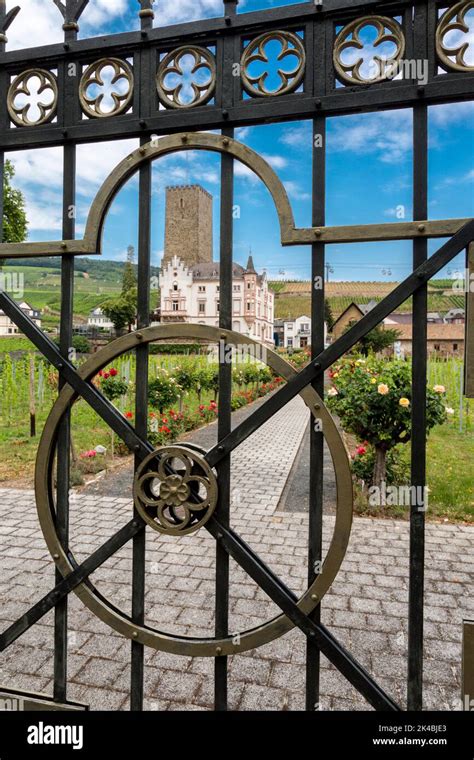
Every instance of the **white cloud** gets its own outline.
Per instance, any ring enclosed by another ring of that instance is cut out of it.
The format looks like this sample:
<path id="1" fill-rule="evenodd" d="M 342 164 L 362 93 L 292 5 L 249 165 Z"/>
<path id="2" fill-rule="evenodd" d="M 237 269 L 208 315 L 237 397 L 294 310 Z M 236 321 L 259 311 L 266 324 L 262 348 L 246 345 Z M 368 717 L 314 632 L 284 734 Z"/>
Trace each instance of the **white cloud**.
<path id="1" fill-rule="evenodd" d="M 311 145 L 312 126 L 307 122 L 303 122 L 295 127 L 286 128 L 281 137 L 280 138 L 280 142 L 288 146 L 300 148 L 307 150 Z"/>
<path id="2" fill-rule="evenodd" d="M 411 110 L 398 110 L 354 116 L 342 117 L 332 121 L 328 135 L 328 146 L 330 151 L 343 152 L 349 152 L 361 155 L 378 154 L 379 159 L 385 163 L 394 163 L 402 161 L 412 152 L 412 121 Z"/>
<path id="3" fill-rule="evenodd" d="M 8 49 L 16 49 L 62 42 L 64 38 L 64 33 L 62 29 L 63 18 L 57 6 L 50 0 L 14 0 L 7 4 L 9 9 L 19 4 L 21 8 L 20 13 L 8 31 Z M 123 15 L 129 8 L 127 0 L 91 0 L 80 18 L 79 24 L 83 35 L 92 36 L 98 34 L 102 25 L 110 25 L 111 15 L 115 18 Z M 137 9 L 137 23 L 138 19 L 138 7 Z"/>
<path id="4" fill-rule="evenodd" d="M 300 186 L 296 181 L 288 180 L 283 182 L 285 188 L 289 196 L 294 199 L 300 201 L 311 200 L 311 194 L 308 193 L 302 190 Z"/>
<path id="5" fill-rule="evenodd" d="M 441 127 L 449 127 L 460 121 L 472 124 L 474 119 L 474 101 L 464 101 L 464 102 L 445 104 L 434 106 L 429 109 L 430 118 L 431 124 Z"/>
<path id="6" fill-rule="evenodd" d="M 278 155 L 274 155 L 262 154 L 262 158 L 267 161 L 273 169 L 277 170 L 285 168 L 288 164 L 287 159 L 282 156 Z"/>

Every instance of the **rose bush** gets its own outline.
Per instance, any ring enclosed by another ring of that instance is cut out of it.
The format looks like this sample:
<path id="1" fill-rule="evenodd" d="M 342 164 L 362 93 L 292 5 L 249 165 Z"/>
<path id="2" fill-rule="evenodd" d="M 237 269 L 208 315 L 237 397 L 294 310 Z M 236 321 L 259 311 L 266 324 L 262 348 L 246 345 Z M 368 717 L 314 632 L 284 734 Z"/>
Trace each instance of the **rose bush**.
<path id="1" fill-rule="evenodd" d="M 387 479 L 387 453 L 400 444 L 407 444 L 411 438 L 411 364 L 401 361 L 366 360 L 347 358 L 332 368 L 330 374 L 332 384 L 328 391 L 328 407 L 338 415 L 345 430 L 353 434 L 361 441 L 365 441 L 374 448 L 372 484 L 380 487 L 381 483 Z M 445 423 L 446 415 L 443 386 L 427 387 L 426 427 L 428 431 L 436 425 Z"/>

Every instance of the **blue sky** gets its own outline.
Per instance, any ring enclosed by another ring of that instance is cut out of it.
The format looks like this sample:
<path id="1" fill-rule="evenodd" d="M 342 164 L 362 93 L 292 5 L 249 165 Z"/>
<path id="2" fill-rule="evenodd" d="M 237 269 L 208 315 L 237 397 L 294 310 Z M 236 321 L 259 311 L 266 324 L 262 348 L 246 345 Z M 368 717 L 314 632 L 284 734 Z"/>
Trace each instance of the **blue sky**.
<path id="1" fill-rule="evenodd" d="M 328 126 L 327 155 L 327 225 L 394 222 L 404 213 L 406 221 L 412 219 L 412 117 L 410 109 L 329 119 Z M 430 108 L 429 197 L 429 219 L 474 216 L 474 102 Z M 235 219 L 235 260 L 244 264 L 251 248 L 257 268 L 266 268 L 271 278 L 308 279 L 310 272 L 310 247 L 281 248 L 275 210 L 267 190 L 251 171 L 236 163 L 235 201 L 240 207 L 240 219 Z M 238 129 L 236 137 L 265 157 L 285 184 L 298 226 L 311 226 L 311 161 L 312 127 L 310 121 Z M 61 155 L 59 149 L 11 154 L 17 169 L 17 182 L 26 195 L 31 240 L 59 239 L 61 224 Z M 166 185 L 199 182 L 214 196 L 215 259 L 218 255 L 219 157 L 209 153 L 191 152 L 166 157 L 153 165 L 153 263 L 159 264 L 164 238 L 164 192 Z M 398 280 L 410 273 L 412 244 L 405 242 L 338 245 L 327 247 L 327 258 L 333 269 L 332 280 Z M 78 237 L 81 233 L 90 204 L 101 184 L 117 162 L 137 146 L 136 141 L 121 141 L 109 144 L 78 147 Z M 104 258 L 123 260 L 128 243 L 137 244 L 137 182 L 131 179 L 112 205 L 104 232 Z M 136 0 L 92 0 L 83 17 L 82 35 L 137 29 Z M 220 0 L 158 0 L 155 25 L 218 14 L 222 6 Z M 61 41 L 61 20 L 52 0 L 35 0 L 35 42 Z M 27 44 L 30 0 L 19 0 L 27 26 L 18 19 L 9 33 L 13 48 Z M 247 0 L 239 4 L 239 10 L 251 10 L 292 3 L 263 0 Z M 463 266 L 461 259 L 451 265 L 451 271 Z M 435 251 L 442 241 L 432 241 L 431 249 Z"/>

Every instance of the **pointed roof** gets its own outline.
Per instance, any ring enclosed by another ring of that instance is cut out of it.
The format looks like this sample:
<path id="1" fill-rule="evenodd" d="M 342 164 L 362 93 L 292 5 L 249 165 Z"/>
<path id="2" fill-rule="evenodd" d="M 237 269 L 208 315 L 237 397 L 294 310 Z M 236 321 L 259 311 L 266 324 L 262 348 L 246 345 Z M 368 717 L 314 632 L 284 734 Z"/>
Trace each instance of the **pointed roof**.
<path id="1" fill-rule="evenodd" d="M 251 255 L 250 253 L 248 260 L 245 272 L 247 274 L 257 274 L 257 273 L 254 266 L 252 253 Z"/>

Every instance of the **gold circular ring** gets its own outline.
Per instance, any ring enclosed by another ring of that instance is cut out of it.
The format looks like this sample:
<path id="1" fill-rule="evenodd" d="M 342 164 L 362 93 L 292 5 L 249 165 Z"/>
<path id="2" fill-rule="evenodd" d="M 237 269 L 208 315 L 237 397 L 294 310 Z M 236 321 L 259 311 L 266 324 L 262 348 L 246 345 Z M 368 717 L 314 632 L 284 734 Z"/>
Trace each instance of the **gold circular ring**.
<path id="1" fill-rule="evenodd" d="M 295 625 L 284 613 L 256 627 L 236 635 L 217 638 L 191 638 L 158 631 L 150 627 L 133 623 L 128 616 L 106 600 L 91 584 L 82 583 L 74 589 L 75 593 L 96 616 L 119 633 L 154 649 L 185 656 L 215 657 L 218 649 L 219 655 L 232 655 L 253 649 L 275 640 L 292 629 Z M 318 394 L 308 385 L 300 394 L 324 433 L 334 465 L 337 491 L 337 506 L 333 536 L 320 573 L 297 602 L 299 609 L 308 616 L 321 601 L 336 577 L 346 553 L 351 531 L 353 498 L 351 472 L 345 447 L 334 421 Z M 40 525 L 49 550 L 62 576 L 67 577 L 77 565 L 70 553 L 64 551 L 55 525 L 55 508 L 51 475 L 56 447 L 58 427 L 77 395 L 69 385 L 65 385 L 47 418 L 39 444 L 35 474 L 36 503 Z M 134 332 L 117 339 L 89 359 L 78 371 L 82 379 L 90 382 L 100 370 L 120 355 L 141 345 L 160 340 L 196 339 L 214 343 L 224 339 L 227 345 L 241 346 L 246 345 L 261 349 L 261 344 L 241 334 L 213 327 L 182 323 L 151 327 L 140 330 L 140 338 Z M 288 382 L 298 374 L 292 366 L 274 351 L 266 348 L 262 358 L 268 366 Z"/>

